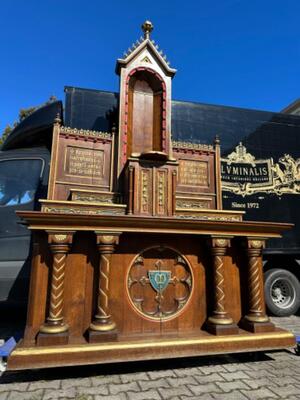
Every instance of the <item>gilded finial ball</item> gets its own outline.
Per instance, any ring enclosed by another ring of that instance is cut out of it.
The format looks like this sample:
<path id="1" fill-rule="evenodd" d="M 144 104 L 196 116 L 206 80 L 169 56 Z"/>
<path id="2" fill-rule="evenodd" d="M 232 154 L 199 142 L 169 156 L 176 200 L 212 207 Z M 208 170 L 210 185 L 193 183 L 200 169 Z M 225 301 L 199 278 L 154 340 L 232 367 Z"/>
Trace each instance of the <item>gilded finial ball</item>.
<path id="1" fill-rule="evenodd" d="M 147 38 L 149 38 L 149 36 L 153 29 L 153 25 L 151 21 L 147 20 L 141 25 L 143 26 L 141 26 L 144 33 L 144 37 Z"/>

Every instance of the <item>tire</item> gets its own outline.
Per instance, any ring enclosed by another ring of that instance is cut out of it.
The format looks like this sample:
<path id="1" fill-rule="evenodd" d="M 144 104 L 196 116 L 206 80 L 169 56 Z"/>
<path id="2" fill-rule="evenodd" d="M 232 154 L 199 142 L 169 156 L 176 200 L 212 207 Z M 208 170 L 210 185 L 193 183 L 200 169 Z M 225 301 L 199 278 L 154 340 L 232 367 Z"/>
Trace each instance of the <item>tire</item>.
<path id="1" fill-rule="evenodd" d="M 280 269 L 270 269 L 265 274 L 265 297 L 266 305 L 269 311 L 275 316 L 288 316 L 292 315 L 296 313 L 300 306 L 300 285 L 299 281 L 295 275 L 288 270 Z"/>

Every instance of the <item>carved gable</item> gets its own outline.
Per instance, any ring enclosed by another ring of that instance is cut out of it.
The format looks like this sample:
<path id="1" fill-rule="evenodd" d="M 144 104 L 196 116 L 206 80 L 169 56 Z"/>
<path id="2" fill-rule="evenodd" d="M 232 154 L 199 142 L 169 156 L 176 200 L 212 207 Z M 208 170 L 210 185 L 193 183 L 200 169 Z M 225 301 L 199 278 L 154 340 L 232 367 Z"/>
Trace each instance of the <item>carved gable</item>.
<path id="1" fill-rule="evenodd" d="M 118 175 L 120 174 L 128 158 L 133 155 L 137 155 L 153 151 L 159 151 L 165 153 L 168 158 L 171 158 L 172 153 L 171 144 L 171 80 L 177 70 L 170 68 L 166 58 L 150 38 L 150 34 L 153 28 L 152 24 L 147 20 L 142 26 L 144 33 L 144 37 L 133 45 L 128 51 L 123 58 L 117 60 L 116 72 L 120 75 L 120 105 L 119 112 Z"/>

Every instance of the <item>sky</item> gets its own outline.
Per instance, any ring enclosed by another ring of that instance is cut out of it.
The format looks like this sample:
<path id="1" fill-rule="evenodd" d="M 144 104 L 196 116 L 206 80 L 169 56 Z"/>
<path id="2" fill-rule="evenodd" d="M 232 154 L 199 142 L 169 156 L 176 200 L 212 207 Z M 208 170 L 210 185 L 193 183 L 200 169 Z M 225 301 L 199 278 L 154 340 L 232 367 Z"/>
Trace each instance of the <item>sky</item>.
<path id="1" fill-rule="evenodd" d="M 164 52 L 177 72 L 173 80 L 173 99 L 274 111 L 279 111 L 300 96 L 300 21 L 300 0 L 154 0 L 149 1 L 113 0 L 1 0 L 0 5 L 0 133 L 7 124 L 17 121 L 19 109 L 42 104 L 52 95 L 64 101 L 64 85 L 118 92 L 119 79 L 115 72 L 115 62 L 141 35 L 141 24 L 149 18 L 154 26 L 152 37 Z"/>

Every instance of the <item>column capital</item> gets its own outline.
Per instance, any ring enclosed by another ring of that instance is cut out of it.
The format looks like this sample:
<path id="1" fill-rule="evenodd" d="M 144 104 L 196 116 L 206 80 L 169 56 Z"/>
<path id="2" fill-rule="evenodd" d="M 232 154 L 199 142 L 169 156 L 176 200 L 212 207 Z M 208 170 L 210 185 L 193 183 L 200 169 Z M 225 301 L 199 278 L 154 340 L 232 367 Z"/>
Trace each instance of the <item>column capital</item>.
<path id="1" fill-rule="evenodd" d="M 114 232 L 98 231 L 94 231 L 96 235 L 97 241 L 97 245 L 115 245 L 119 244 L 119 238 L 122 233 L 123 232 Z"/>
<path id="2" fill-rule="evenodd" d="M 231 247 L 231 242 L 232 236 L 219 236 L 211 235 L 207 240 L 207 244 L 212 248 L 223 248 L 225 249 Z"/>
<path id="3" fill-rule="evenodd" d="M 266 238 L 262 237 L 248 237 L 244 238 L 245 247 L 248 249 L 264 249 L 265 247 Z"/>
<path id="4" fill-rule="evenodd" d="M 48 244 L 53 245 L 71 245 L 73 240 L 73 236 L 75 232 L 76 231 L 61 231 L 47 230 L 46 232 L 48 235 Z"/>

